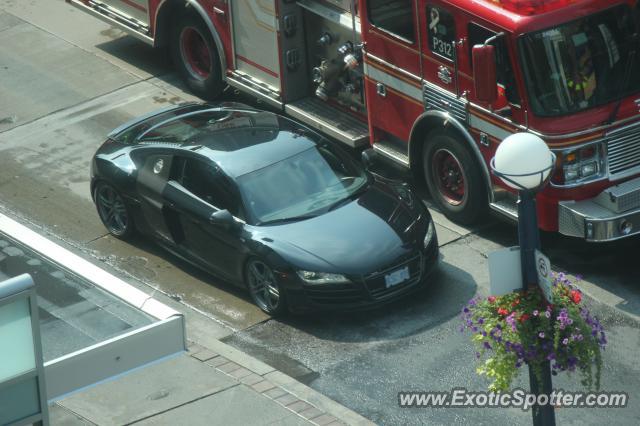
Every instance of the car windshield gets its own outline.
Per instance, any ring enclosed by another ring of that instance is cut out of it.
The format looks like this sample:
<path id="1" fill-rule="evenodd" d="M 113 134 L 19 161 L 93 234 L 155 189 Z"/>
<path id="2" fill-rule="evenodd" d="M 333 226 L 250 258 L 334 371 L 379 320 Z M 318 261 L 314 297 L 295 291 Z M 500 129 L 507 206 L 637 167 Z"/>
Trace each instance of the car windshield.
<path id="1" fill-rule="evenodd" d="M 633 13 L 627 5 L 621 5 L 593 15 L 558 26 L 524 36 L 520 41 L 521 54 L 524 65 L 531 106 L 534 113 L 541 116 L 558 116 L 577 112 L 616 100 L 640 90 L 640 55 L 637 37 L 631 36 L 637 32 L 638 24 L 637 13 Z"/>
<path id="2" fill-rule="evenodd" d="M 330 144 L 322 143 L 258 170 L 242 175 L 236 180 L 243 196 L 248 213 L 254 223 L 263 225 L 287 221 L 301 220 L 321 214 L 352 198 L 368 185 L 368 175 L 349 156 Z"/>

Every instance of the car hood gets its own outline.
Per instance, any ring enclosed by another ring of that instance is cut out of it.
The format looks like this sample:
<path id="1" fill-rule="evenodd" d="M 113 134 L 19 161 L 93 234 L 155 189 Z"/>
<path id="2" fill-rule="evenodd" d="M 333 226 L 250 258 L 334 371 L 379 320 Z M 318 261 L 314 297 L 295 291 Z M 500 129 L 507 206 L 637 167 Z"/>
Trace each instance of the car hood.
<path id="1" fill-rule="evenodd" d="M 359 198 L 332 211 L 310 219 L 282 225 L 260 227 L 261 240 L 269 240 L 273 249 L 296 268 L 316 271 L 358 275 L 371 273 L 392 265 L 397 259 L 416 252 L 421 246 L 430 218 L 427 211 L 407 188 L 404 194 L 386 184 L 375 182 Z"/>

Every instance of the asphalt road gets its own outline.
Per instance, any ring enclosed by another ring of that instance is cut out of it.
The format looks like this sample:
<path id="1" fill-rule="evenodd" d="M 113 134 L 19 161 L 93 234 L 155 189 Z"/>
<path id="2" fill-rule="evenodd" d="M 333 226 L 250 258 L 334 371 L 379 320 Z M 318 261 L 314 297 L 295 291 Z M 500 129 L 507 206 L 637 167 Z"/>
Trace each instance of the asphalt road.
<path id="1" fill-rule="evenodd" d="M 129 276 L 140 286 L 168 295 L 185 311 L 198 311 L 212 320 L 207 324 L 187 322 L 192 338 L 197 341 L 199 327 L 214 327 L 216 336 L 274 365 L 343 404 L 381 424 L 530 423 L 530 413 L 515 409 L 399 409 L 396 394 L 402 390 L 448 390 L 462 386 L 482 391 L 487 383 L 475 375 L 473 352 L 466 337 L 458 332 L 460 306 L 476 294 L 488 294 L 489 284 L 486 256 L 493 250 L 517 244 L 514 226 L 494 219 L 477 228 L 467 229 L 454 225 L 434 211 L 442 256 L 441 267 L 428 288 L 413 297 L 375 311 L 347 314 L 320 314 L 281 321 L 271 320 L 252 304 L 247 295 L 193 268 L 141 239 L 126 244 L 107 235 L 98 218 L 88 192 L 89 160 L 107 132 L 127 119 L 167 104 L 193 99 L 182 87 L 163 54 L 66 5 L 62 0 L 0 0 L 0 209 L 60 239 L 83 255 L 95 257 Z M 625 409 L 558 409 L 558 424 L 600 424 L 605 423 L 636 424 L 640 421 L 638 351 L 640 344 L 637 319 L 640 315 L 640 288 L 636 262 L 640 238 L 604 245 L 593 245 L 547 233 L 543 237 L 543 250 L 551 259 L 555 269 L 584 276 L 584 289 L 599 302 L 595 306 L 608 330 L 610 344 L 605 354 L 603 390 L 630 392 L 630 403 Z M 581 390 L 578 378 L 557 377 L 554 386 L 568 390 Z M 253 102 L 228 91 L 224 98 Z M 529 387 L 523 374 L 518 385 Z M 391 168 L 384 173 L 397 175 Z"/>

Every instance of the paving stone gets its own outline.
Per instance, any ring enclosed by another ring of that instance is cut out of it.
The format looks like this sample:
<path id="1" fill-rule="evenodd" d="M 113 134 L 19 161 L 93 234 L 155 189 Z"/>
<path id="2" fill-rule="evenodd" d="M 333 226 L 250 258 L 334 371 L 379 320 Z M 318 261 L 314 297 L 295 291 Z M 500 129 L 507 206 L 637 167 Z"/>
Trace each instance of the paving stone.
<path id="1" fill-rule="evenodd" d="M 315 417 L 317 417 L 323 414 L 324 414 L 324 412 L 316 407 L 311 406 L 311 407 L 299 412 L 300 415 L 307 419 L 311 419 Z"/>
<path id="2" fill-rule="evenodd" d="M 337 421 L 337 419 L 333 416 L 328 414 L 324 414 L 320 416 L 315 418 L 310 419 L 312 422 L 320 426 L 326 426 L 332 423 Z"/>
<path id="3" fill-rule="evenodd" d="M 301 413 L 300 412 L 308 409 L 313 407 L 313 406 L 304 401 L 300 400 L 292 403 L 286 406 L 289 409 L 297 413 Z"/>
<path id="4" fill-rule="evenodd" d="M 279 387 L 274 388 L 264 392 L 262 393 L 270 398 L 275 399 L 276 399 L 288 394 L 289 393 L 285 390 Z"/>
<path id="5" fill-rule="evenodd" d="M 275 387 L 275 385 L 268 381 L 264 380 L 262 381 L 257 383 L 251 386 L 254 390 L 261 393 Z"/>
<path id="6" fill-rule="evenodd" d="M 241 366 L 235 363 L 230 361 L 228 363 L 217 366 L 217 369 L 226 373 L 230 373 L 235 370 L 242 368 Z"/>
<path id="7" fill-rule="evenodd" d="M 217 356 L 205 362 L 206 364 L 216 368 L 219 366 L 227 363 L 230 362 L 228 359 L 222 356 Z"/>
<path id="8" fill-rule="evenodd" d="M 252 372 L 248 375 L 240 379 L 241 383 L 242 383 L 248 386 L 251 386 L 263 380 L 264 380 L 263 377 Z"/>
<path id="9" fill-rule="evenodd" d="M 298 400 L 300 399 L 290 393 L 286 393 L 286 394 L 282 396 L 275 399 L 277 402 L 281 404 L 286 406 L 286 405 Z"/>
<path id="10" fill-rule="evenodd" d="M 199 360 L 203 362 L 211 359 L 219 355 L 216 353 L 206 349 L 203 350 L 192 354 L 191 355 L 192 357 Z"/>
<path id="11" fill-rule="evenodd" d="M 255 373 L 243 367 L 240 368 L 235 370 L 229 373 L 229 374 L 237 379 L 240 379 Z"/>

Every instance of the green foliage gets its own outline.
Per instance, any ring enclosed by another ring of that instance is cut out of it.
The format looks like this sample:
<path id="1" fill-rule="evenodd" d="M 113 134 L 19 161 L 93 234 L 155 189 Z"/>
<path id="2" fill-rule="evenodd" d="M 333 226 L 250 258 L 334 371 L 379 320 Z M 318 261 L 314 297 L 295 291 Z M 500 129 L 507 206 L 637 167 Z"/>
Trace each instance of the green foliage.
<path id="1" fill-rule="evenodd" d="M 474 298 L 463 308 L 462 317 L 464 323 L 460 330 L 468 329 L 472 332 L 471 340 L 477 349 L 476 356 L 480 361 L 476 371 L 492 380 L 488 390 L 496 392 L 509 389 L 521 366 L 528 364 L 533 368 L 534 373 L 540 377 L 545 363 L 549 362 L 554 375 L 564 371 L 573 372 L 577 369 L 581 371 L 583 385 L 590 389 L 599 389 L 602 364 L 601 352 L 607 343 L 604 331 L 598 320 L 590 315 L 589 311 L 581 305 L 582 293 L 562 274 L 554 275 L 551 304 L 547 302 L 538 288 L 522 292 L 516 292 L 497 297 Z"/>

